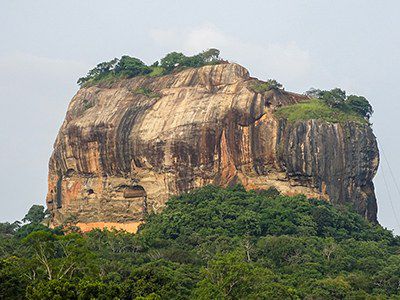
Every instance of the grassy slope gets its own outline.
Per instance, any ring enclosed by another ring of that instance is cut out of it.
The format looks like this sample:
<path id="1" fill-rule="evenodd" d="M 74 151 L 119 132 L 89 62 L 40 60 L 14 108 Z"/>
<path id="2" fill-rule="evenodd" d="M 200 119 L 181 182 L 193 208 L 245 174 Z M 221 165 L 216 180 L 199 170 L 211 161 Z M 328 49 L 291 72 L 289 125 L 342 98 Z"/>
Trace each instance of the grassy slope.
<path id="1" fill-rule="evenodd" d="M 333 108 L 331 108 L 322 101 L 317 99 L 310 99 L 310 100 L 298 103 L 293 105 L 287 106 L 282 107 L 276 110 L 275 114 L 279 117 L 287 119 L 289 122 L 302 121 L 313 119 L 322 120 L 327 122 L 336 123 L 343 123 L 351 121 L 361 124 L 369 124 L 366 120 L 357 114 L 353 112 L 349 111 L 345 111 Z"/>

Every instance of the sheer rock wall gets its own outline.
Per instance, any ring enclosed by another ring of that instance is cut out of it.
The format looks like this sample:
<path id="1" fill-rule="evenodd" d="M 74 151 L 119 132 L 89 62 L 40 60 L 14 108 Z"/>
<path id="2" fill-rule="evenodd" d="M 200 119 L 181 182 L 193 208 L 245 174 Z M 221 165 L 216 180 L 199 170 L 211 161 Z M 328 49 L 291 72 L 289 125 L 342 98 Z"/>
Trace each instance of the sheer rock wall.
<path id="1" fill-rule="evenodd" d="M 376 221 L 377 208 L 372 180 L 378 167 L 378 151 L 375 138 L 370 127 L 353 123 L 335 124 L 312 120 L 289 123 L 274 116 L 274 110 L 279 106 L 292 104 L 304 100 L 304 96 L 279 90 L 256 93 L 252 88 L 256 80 L 250 77 L 247 70 L 239 65 L 230 63 L 185 70 L 177 73 L 160 77 L 138 77 L 80 89 L 70 103 L 65 120 L 58 134 L 50 160 L 47 202 L 55 226 L 69 221 L 85 229 L 117 224 L 130 231 L 135 231 L 147 211 L 161 211 L 168 197 L 208 184 L 215 184 L 225 186 L 241 182 L 247 189 L 261 189 L 274 186 L 285 194 L 303 193 L 310 197 L 323 198 L 334 203 L 350 203 L 369 220 Z M 143 86 L 152 93 L 143 93 Z"/>

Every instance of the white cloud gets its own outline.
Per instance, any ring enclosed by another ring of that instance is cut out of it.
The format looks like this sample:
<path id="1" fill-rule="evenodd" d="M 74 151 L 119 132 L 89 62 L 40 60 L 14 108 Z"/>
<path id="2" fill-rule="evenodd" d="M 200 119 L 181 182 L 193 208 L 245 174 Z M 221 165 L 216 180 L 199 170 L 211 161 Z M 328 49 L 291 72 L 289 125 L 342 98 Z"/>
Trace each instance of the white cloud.
<path id="1" fill-rule="evenodd" d="M 194 28 L 187 33 L 184 37 L 183 44 L 183 49 L 188 52 L 192 53 L 196 53 L 209 48 L 228 48 L 232 47 L 233 40 L 227 36 L 211 24 L 205 24 L 199 27 Z"/>
<path id="2" fill-rule="evenodd" d="M 308 86 L 309 76 L 312 69 L 312 64 L 310 56 L 308 52 L 297 45 L 294 41 L 283 42 L 240 40 L 232 36 L 226 34 L 212 24 L 207 23 L 197 27 L 186 29 L 151 29 L 150 35 L 155 43 L 161 46 L 183 52 L 187 54 L 194 54 L 208 48 L 217 48 L 221 50 L 222 56 L 234 62 L 240 63 L 249 69 L 253 75 L 264 79 L 269 78 L 276 78 L 292 88 L 297 88 Z"/>

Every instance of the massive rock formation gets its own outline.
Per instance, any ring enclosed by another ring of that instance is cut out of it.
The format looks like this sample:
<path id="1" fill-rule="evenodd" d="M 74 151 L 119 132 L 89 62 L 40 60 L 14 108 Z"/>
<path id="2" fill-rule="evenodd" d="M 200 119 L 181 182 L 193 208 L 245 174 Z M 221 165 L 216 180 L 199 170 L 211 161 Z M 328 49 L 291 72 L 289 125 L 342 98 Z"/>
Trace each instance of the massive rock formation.
<path id="1" fill-rule="evenodd" d="M 168 197 L 208 184 L 227 185 L 241 182 L 247 189 L 263 189 L 274 186 L 285 194 L 303 193 L 311 197 L 323 198 L 334 203 L 350 203 L 369 220 L 376 221 L 377 208 L 372 180 L 378 165 L 378 151 L 375 138 L 369 126 L 354 123 L 336 124 L 313 120 L 290 123 L 273 115 L 276 108 L 283 105 L 290 105 L 304 100 L 305 96 L 280 90 L 272 90 L 261 93 L 254 92 L 255 79 L 250 77 L 248 71 L 240 65 L 229 63 L 186 70 L 161 77 L 137 77 L 80 89 L 70 103 L 66 117 L 56 140 L 49 166 L 49 186 L 47 203 L 55 225 L 70 221 L 85 229 L 107 225 L 134 231 L 146 212 L 162 210 Z"/>

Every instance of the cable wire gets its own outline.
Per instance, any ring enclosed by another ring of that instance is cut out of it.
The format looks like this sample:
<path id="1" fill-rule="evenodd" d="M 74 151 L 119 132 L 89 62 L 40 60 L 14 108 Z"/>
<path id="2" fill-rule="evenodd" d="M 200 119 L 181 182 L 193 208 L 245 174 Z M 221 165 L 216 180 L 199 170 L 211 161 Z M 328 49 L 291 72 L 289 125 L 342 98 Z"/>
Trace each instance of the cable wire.
<path id="1" fill-rule="evenodd" d="M 387 157 L 381 144 L 380 144 L 382 151 L 383 156 L 387 165 L 389 169 L 389 171 L 395 186 L 397 191 L 400 197 L 400 189 L 397 183 L 396 179 L 392 170 L 388 161 Z"/>
<path id="2" fill-rule="evenodd" d="M 393 204 L 393 202 L 389 187 L 388 182 L 387 182 L 383 166 L 381 168 L 383 180 L 384 180 L 385 185 L 389 200 L 395 219 L 397 225 L 400 230 L 400 224 L 399 219 L 397 216 L 395 208 Z M 400 190 L 398 186 L 393 173 L 388 162 L 388 160 L 385 154 L 382 144 L 379 141 L 379 145 L 382 150 L 382 153 L 387 166 L 388 166 L 392 178 L 400 197 Z"/>

